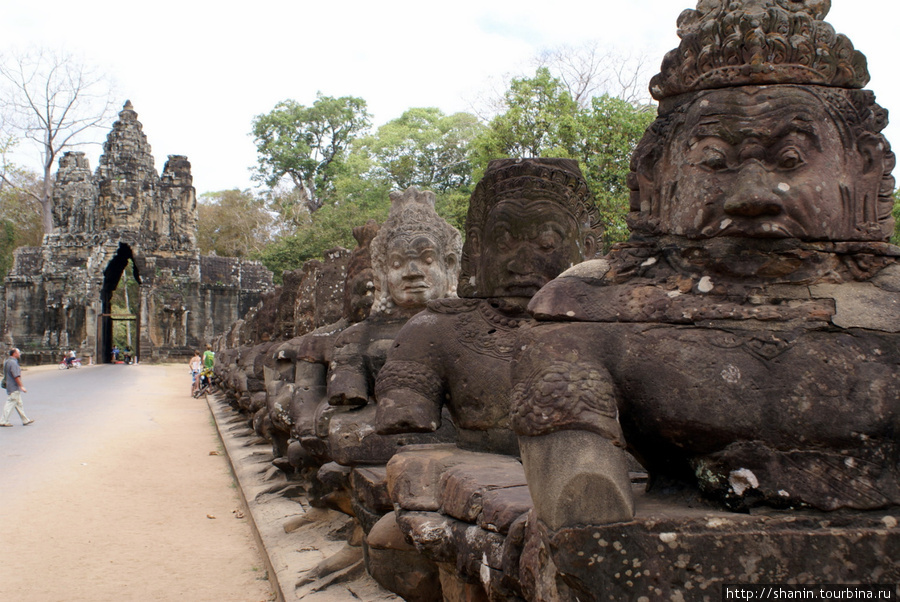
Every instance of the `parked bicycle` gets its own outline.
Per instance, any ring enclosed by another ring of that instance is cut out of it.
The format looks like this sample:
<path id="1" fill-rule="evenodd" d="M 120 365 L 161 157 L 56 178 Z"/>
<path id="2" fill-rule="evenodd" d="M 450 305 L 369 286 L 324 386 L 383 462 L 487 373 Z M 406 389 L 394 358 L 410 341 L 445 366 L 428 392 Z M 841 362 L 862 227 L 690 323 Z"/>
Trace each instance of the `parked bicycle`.
<path id="1" fill-rule="evenodd" d="M 194 398 L 198 398 L 203 395 L 216 391 L 216 386 L 212 369 L 204 368 L 200 373 L 198 377 L 192 386 L 192 395 Z"/>

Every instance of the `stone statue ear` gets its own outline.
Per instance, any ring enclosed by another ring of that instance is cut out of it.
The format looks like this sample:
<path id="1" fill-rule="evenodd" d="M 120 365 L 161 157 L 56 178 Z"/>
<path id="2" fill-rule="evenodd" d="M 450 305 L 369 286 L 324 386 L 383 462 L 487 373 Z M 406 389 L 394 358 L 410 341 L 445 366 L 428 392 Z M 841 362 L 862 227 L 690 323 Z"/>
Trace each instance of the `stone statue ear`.
<path id="1" fill-rule="evenodd" d="M 469 247 L 469 255 L 471 260 L 476 261 L 481 257 L 483 242 L 480 230 L 476 229 L 470 229 L 467 233 L 467 243 Z"/>
<path id="2" fill-rule="evenodd" d="M 598 243 L 596 235 L 592 232 L 587 234 L 586 234 L 583 240 L 583 247 L 582 251 L 584 260 L 588 260 L 593 259 L 598 251 Z"/>
<path id="3" fill-rule="evenodd" d="M 875 175 L 880 179 L 883 175 L 885 154 L 885 141 L 879 136 L 867 132 L 858 137 L 857 148 L 860 154 L 862 162 L 861 169 L 866 176 Z"/>

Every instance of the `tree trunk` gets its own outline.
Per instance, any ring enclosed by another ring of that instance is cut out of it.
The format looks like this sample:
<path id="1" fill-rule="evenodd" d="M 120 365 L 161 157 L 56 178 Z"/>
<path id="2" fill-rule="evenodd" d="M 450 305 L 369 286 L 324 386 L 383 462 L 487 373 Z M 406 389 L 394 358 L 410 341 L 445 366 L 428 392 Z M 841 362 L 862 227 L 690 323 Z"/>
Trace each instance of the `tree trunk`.
<path id="1" fill-rule="evenodd" d="M 49 161 L 45 162 L 44 169 L 44 177 L 42 185 L 40 203 L 42 211 L 42 221 L 44 234 L 51 234 L 53 230 L 52 199 L 53 188 L 52 169 L 53 162 L 51 157 Z"/>

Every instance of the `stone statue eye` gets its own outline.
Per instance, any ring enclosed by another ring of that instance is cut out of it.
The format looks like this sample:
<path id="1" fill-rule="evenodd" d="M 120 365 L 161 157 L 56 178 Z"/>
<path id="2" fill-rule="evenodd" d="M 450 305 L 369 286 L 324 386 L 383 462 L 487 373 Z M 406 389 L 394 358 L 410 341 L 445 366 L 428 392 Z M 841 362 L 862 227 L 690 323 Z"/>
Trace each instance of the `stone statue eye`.
<path id="1" fill-rule="evenodd" d="M 425 263 L 429 265 L 433 264 L 434 260 L 434 258 L 429 256 L 430 257 L 426 257 L 425 262 Z"/>
<path id="2" fill-rule="evenodd" d="M 710 148 L 705 151 L 704 156 L 702 161 L 702 165 L 709 169 L 716 171 L 727 169 L 728 165 L 726 156 L 721 150 Z"/>
<path id="3" fill-rule="evenodd" d="M 804 164 L 804 161 L 799 151 L 793 148 L 788 148 L 781 152 L 778 158 L 778 167 L 782 169 L 788 169 L 788 170 L 797 168 Z"/>
<path id="4" fill-rule="evenodd" d="M 547 231 L 541 234 L 538 239 L 537 243 L 542 250 L 551 251 L 555 249 L 558 245 L 560 238 L 552 232 Z"/>
<path id="5" fill-rule="evenodd" d="M 494 232 L 494 236 L 497 244 L 498 249 L 503 250 L 509 250 L 512 245 L 513 240 L 512 236 L 508 230 L 504 228 L 504 229 Z"/>
<path id="6" fill-rule="evenodd" d="M 392 263 L 392 267 L 396 269 L 401 267 L 402 266 L 402 262 L 399 260 L 395 259 Z"/>

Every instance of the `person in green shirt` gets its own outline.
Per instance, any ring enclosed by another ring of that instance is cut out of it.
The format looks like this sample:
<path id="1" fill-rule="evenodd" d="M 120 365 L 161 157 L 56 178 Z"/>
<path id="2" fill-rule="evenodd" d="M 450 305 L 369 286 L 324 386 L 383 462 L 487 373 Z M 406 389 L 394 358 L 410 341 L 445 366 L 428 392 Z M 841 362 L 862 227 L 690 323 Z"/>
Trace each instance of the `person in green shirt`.
<path id="1" fill-rule="evenodd" d="M 206 350 L 202 357 L 202 361 L 204 368 L 211 370 L 214 366 L 215 360 L 215 354 L 212 350 L 211 344 L 206 344 Z"/>

